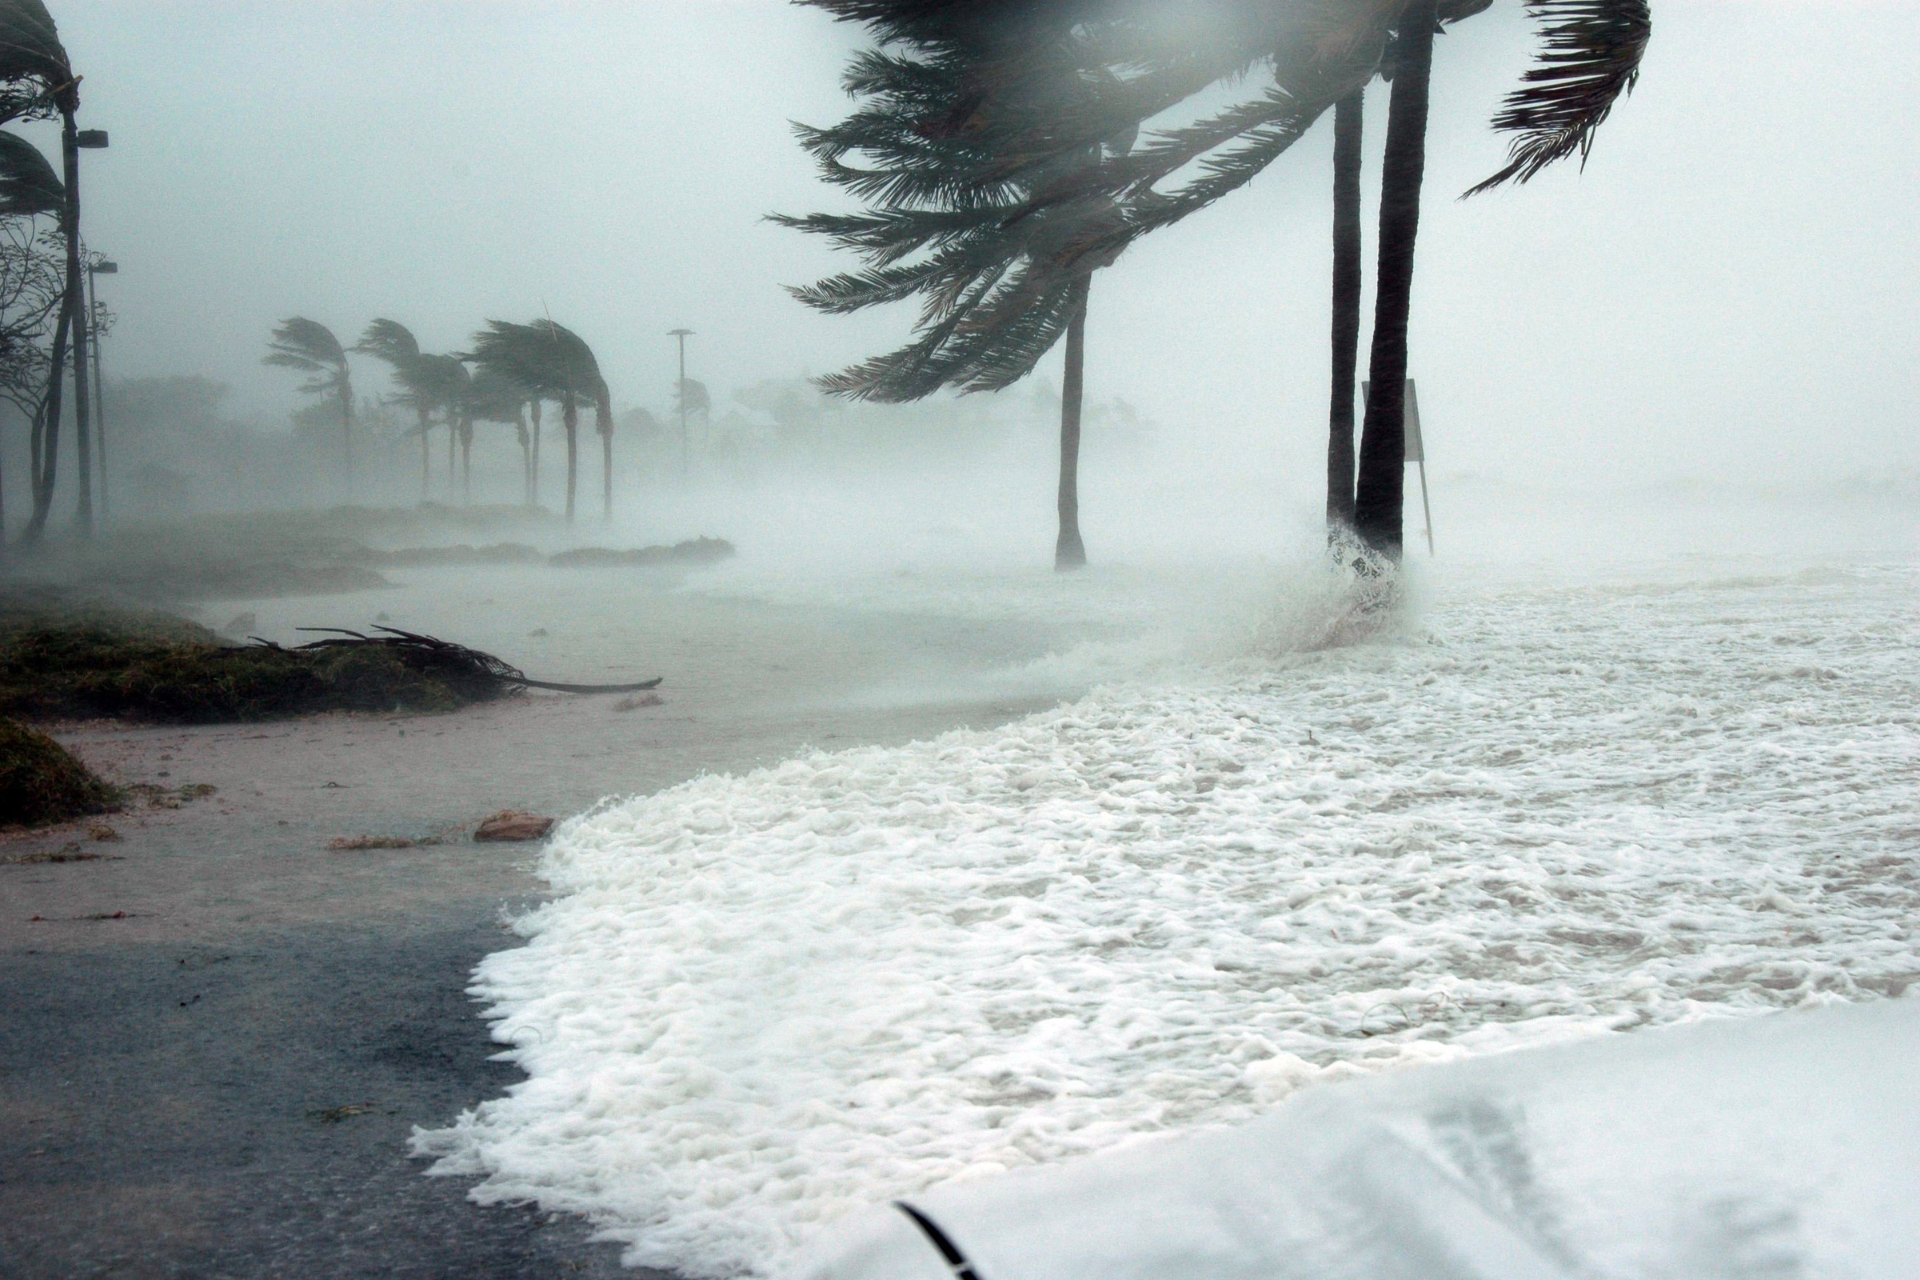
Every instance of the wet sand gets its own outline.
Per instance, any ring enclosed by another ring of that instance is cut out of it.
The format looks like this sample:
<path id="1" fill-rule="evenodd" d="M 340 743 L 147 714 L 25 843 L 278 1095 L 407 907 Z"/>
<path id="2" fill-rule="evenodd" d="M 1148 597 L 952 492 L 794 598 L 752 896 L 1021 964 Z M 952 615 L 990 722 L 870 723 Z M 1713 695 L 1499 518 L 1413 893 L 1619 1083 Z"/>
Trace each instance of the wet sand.
<path id="1" fill-rule="evenodd" d="M 255 602 L 264 635 L 300 622 L 357 624 L 374 603 L 398 621 L 496 650 L 533 629 L 548 631 L 509 655 L 538 675 L 587 680 L 664 674 L 660 704 L 618 711 L 619 697 L 527 696 L 440 716 L 329 716 L 300 721 L 182 729 L 90 723 L 54 727 L 55 735 L 115 782 L 217 788 L 174 809 L 138 807 L 104 819 L 122 839 L 93 841 L 85 823 L 0 841 L 0 859 L 77 845 L 99 860 L 0 864 L 0 1262 L 2 1275 L 514 1277 L 621 1274 L 616 1251 L 577 1220 L 468 1204 L 464 1180 L 427 1178 L 405 1149 L 413 1125 L 435 1126 L 513 1083 L 463 988 L 479 957 L 514 942 L 502 915 L 538 899 L 533 845 L 474 845 L 465 834 L 480 817 L 509 806 L 565 816 L 608 796 L 650 792 L 707 771 L 743 771 L 807 748 L 908 741 L 961 725 L 997 725 L 1075 690 L 968 691 L 968 677 L 1041 654 L 1055 638 L 1027 625 L 786 605 L 644 588 L 624 612 L 599 581 L 560 582 L 547 598 L 502 609 L 501 578 L 442 574 L 364 602 L 336 597 Z M 444 844 L 393 850 L 328 851 L 334 836 L 442 837 Z"/>

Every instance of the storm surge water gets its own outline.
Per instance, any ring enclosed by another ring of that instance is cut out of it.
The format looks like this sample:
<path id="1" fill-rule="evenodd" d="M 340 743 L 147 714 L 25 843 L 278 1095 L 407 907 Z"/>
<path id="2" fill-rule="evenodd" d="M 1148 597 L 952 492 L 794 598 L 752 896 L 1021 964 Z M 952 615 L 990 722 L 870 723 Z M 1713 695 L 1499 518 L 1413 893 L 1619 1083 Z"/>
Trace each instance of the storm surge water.
<path id="1" fill-rule="evenodd" d="M 1639 1027 L 1897 994 L 1920 968 L 1912 799 L 1920 739 L 1920 643 L 1911 563 L 1890 560 L 1730 574 L 1693 562 L 1571 585 L 1454 573 L 1385 621 L 1303 569 L 1277 606 L 1204 608 L 1123 583 L 1112 610 L 1159 619 L 1129 641 L 1121 624 L 1047 658 L 1020 657 L 1004 679 L 1052 662 L 1107 682 L 1061 706 L 1001 727 L 897 747 L 810 754 L 745 776 L 707 776 L 655 795 L 606 804 L 560 829 L 540 867 L 559 897 L 517 921 L 527 945 L 488 957 L 473 987 L 525 1082 L 415 1142 L 440 1173 L 482 1175 L 475 1196 L 586 1213 L 638 1263 L 698 1276 L 776 1274 L 811 1235 L 856 1207 L 954 1179 L 1071 1158 L 1178 1129 L 1246 1120 L 1320 1081 Z"/>

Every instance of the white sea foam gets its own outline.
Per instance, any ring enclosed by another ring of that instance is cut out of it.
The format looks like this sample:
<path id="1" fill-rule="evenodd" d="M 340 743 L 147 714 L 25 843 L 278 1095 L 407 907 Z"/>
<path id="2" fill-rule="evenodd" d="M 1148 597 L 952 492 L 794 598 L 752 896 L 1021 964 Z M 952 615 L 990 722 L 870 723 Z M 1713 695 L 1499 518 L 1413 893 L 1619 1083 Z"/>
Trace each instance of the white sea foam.
<path id="1" fill-rule="evenodd" d="M 629 1248 L 626 1260 L 703 1276 L 774 1273 L 819 1226 L 862 1204 L 954 1179 L 1096 1151 L 1174 1128 L 1246 1119 L 1314 1081 L 1619 1029 L 1894 993 L 1919 974 L 1920 641 L 1909 568 L 1849 568 L 1810 575 L 1459 593 L 1361 644 L 1325 607 L 1289 610 L 1242 654 L 1166 685 L 1119 684 L 1006 727 L 911 745 L 812 755 L 743 777 L 708 777 L 565 824 L 541 864 L 560 897 L 517 923 L 528 944 L 487 958 L 474 987 L 528 1080 L 416 1143 L 442 1173 L 484 1174 L 475 1196 L 584 1212 Z"/>

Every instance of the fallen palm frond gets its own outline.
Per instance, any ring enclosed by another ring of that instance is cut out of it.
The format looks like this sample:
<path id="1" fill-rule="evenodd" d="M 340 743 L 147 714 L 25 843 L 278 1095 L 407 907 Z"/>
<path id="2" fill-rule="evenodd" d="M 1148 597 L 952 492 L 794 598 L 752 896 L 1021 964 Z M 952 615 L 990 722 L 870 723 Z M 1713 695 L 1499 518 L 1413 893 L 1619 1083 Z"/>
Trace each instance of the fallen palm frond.
<path id="1" fill-rule="evenodd" d="M 435 638 L 385 629 L 384 636 L 338 631 L 322 641 L 290 648 L 263 642 L 237 646 L 209 630 L 177 618 L 105 609 L 60 609 L 32 600 L 10 615 L 0 597 L 0 714 L 36 719 L 109 717 L 175 723 L 215 723 L 262 720 L 327 711 L 443 712 L 535 688 L 570 693 L 635 692 L 658 686 L 660 680 L 604 686 L 535 681 L 501 659 Z"/>
<path id="2" fill-rule="evenodd" d="M 516 687 L 575 693 L 635 692 L 656 688 L 663 682 L 661 676 L 642 682 L 611 684 L 568 684 L 529 679 L 521 670 L 495 656 L 448 641 L 387 626 L 375 626 L 371 629 L 385 634 L 375 636 L 340 628 L 296 628 L 304 632 L 326 632 L 329 637 L 287 649 L 253 636 L 254 645 L 284 652 L 314 652 L 376 648 L 395 654 L 411 667 L 430 671 L 459 682 L 486 681 Z"/>

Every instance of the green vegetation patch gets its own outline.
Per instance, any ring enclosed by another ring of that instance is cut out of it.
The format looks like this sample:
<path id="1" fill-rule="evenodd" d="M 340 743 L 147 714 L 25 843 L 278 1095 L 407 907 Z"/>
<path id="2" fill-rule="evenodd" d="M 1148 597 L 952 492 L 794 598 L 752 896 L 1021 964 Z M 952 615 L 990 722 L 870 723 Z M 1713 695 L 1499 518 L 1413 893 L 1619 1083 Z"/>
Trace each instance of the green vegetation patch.
<path id="1" fill-rule="evenodd" d="M 49 617 L 0 616 L 0 713 L 32 719 L 111 717 L 175 723 L 214 723 L 264 719 L 331 710 L 388 711 L 446 711 L 511 692 L 487 672 L 450 655 L 385 645 L 309 651 L 226 644 L 206 629 L 163 616 L 98 612 Z"/>
<path id="2" fill-rule="evenodd" d="M 98 778 L 78 759 L 47 735 L 13 720 L 0 717 L 0 822 L 33 825 L 63 821 L 116 808 L 119 798 L 115 789 Z"/>

